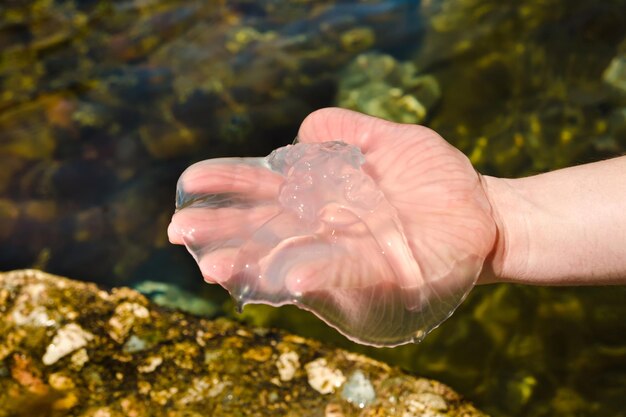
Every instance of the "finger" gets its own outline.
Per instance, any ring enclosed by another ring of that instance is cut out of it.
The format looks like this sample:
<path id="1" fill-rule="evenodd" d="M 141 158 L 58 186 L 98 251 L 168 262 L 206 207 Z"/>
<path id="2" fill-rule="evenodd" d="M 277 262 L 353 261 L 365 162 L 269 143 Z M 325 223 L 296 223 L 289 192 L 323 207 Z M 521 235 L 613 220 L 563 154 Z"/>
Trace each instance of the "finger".
<path id="1" fill-rule="evenodd" d="M 286 287 L 290 294 L 301 302 L 302 307 L 310 310 L 334 327 L 341 329 L 343 333 L 364 338 L 376 337 L 385 333 L 385 326 L 381 323 L 389 311 L 403 308 L 399 287 L 393 285 L 393 271 L 378 259 L 372 263 L 363 255 L 347 255 L 345 256 L 331 256 L 318 261 L 310 258 L 296 264 L 291 270 L 286 281 Z M 377 314 L 369 314 L 375 310 Z M 393 323 L 395 327 L 399 323 Z"/>
<path id="2" fill-rule="evenodd" d="M 273 199 L 277 196 L 280 185 L 284 180 L 282 176 L 266 167 L 264 159 L 256 158 L 218 158 L 220 159 L 201 161 L 191 166 L 182 174 L 178 184 L 179 199 L 178 204 L 181 208 L 192 199 L 198 199 L 198 195 L 225 194 L 239 194 L 248 199 Z"/>
<path id="3" fill-rule="evenodd" d="M 198 263 L 202 274 L 206 282 L 213 283 L 217 283 L 223 285 L 232 278 L 235 261 L 240 247 L 229 247 L 227 248 L 221 248 L 207 254 L 200 259 Z"/>
<path id="4" fill-rule="evenodd" d="M 271 261 L 280 261 L 281 258 L 290 260 L 291 266 L 288 274 L 285 274 L 285 285 L 291 294 L 297 296 L 318 291 L 335 291 L 359 289 L 373 286 L 380 282 L 392 280 L 393 271 L 379 252 L 372 251 L 370 243 L 348 242 L 340 238 L 338 241 L 318 236 L 310 236 L 306 238 L 295 240 L 276 249 L 277 257 Z"/>
<path id="5" fill-rule="evenodd" d="M 176 244 L 187 244 L 206 248 L 210 245 L 232 239 L 246 239 L 268 220 L 278 214 L 281 208 L 273 204 L 268 204 L 249 208 L 196 208 L 188 207 L 175 213 L 168 228 L 168 236 L 171 243 Z"/>
<path id="6" fill-rule="evenodd" d="M 460 154 L 462 154 L 450 145 L 433 130 L 420 125 L 396 123 L 349 110 L 338 108 L 324 108 L 311 113 L 302 123 L 298 135 L 298 141 L 306 143 L 331 141 L 336 140 L 345 142 L 359 147 L 364 154 L 373 154 L 374 150 L 379 150 L 375 159 L 381 158 L 388 154 L 390 146 L 395 148 L 398 143 L 409 143 L 419 151 L 431 146 L 435 143 L 453 149 Z M 416 147 L 416 143 L 422 144 Z"/>

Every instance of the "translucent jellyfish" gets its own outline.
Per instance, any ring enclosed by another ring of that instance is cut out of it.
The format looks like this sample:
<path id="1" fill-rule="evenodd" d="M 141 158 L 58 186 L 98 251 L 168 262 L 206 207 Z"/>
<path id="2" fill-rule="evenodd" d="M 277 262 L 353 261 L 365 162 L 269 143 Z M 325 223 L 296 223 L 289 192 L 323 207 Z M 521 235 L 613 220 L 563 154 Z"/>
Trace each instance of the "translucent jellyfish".
<path id="1" fill-rule="evenodd" d="M 300 143 L 277 149 L 265 158 L 220 158 L 200 162 L 188 168 L 179 180 L 176 205 L 177 211 L 171 224 L 181 232 L 183 242 L 199 264 L 206 278 L 219 283 L 228 290 L 240 308 L 249 303 L 261 303 L 277 306 L 292 304 L 311 312 L 354 342 L 376 346 L 392 346 L 419 341 L 430 331 L 451 315 L 474 284 L 485 257 L 470 257 L 466 260 L 443 262 L 439 259 L 418 259 L 409 243 L 397 211 L 374 180 L 362 169 L 366 158 L 357 147 L 339 141 L 312 144 Z"/>

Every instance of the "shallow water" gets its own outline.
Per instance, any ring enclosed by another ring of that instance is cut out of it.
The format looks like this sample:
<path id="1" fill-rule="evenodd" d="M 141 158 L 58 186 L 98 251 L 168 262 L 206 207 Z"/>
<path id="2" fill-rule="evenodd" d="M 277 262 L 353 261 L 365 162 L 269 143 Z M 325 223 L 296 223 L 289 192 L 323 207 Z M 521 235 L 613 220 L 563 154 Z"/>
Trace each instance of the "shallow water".
<path id="1" fill-rule="evenodd" d="M 467 154 L 481 173 L 504 176 L 519 176 L 617 155 L 626 150 L 626 103 L 623 76 L 626 30 L 625 1 L 602 2 L 553 0 L 503 3 L 495 0 L 379 1 L 372 5 L 329 1 L 274 7 L 272 1 L 235 1 L 224 7 L 205 2 L 8 2 L 0 7 L 0 269 L 31 266 L 108 285 L 131 284 L 145 280 L 171 281 L 221 303 L 227 296 L 216 287 L 199 282 L 197 269 L 183 249 L 169 246 L 165 231 L 173 210 L 176 179 L 186 166 L 199 160 L 229 155 L 260 156 L 291 141 L 302 118 L 315 108 L 338 104 L 405 121 L 421 120 Z M 622 288 L 530 288 L 510 286 L 476 287 L 454 316 L 417 346 L 368 351 L 393 363 L 446 382 L 496 416 L 623 415 L 626 405 L 626 290 Z M 245 307 L 243 315 L 248 320 L 275 325 L 357 349 L 315 318 L 291 308 L 269 309 Z M 389 58 L 362 53 L 373 50 L 391 53 Z"/>

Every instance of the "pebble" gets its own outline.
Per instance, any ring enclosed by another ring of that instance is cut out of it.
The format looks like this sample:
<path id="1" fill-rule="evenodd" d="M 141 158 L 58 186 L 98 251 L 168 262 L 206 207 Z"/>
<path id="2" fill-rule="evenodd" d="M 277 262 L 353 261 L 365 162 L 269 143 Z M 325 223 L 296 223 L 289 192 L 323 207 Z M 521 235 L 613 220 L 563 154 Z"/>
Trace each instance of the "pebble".
<path id="1" fill-rule="evenodd" d="M 300 367 L 299 357 L 297 353 L 293 351 L 287 351 L 289 352 L 282 353 L 277 360 L 276 365 L 281 381 L 290 381 L 294 376 L 296 372 Z"/>
<path id="2" fill-rule="evenodd" d="M 64 356 L 76 350 L 86 346 L 88 342 L 94 338 L 94 335 L 84 330 L 77 323 L 70 323 L 59 329 L 53 339 L 51 344 L 47 346 L 45 354 L 42 358 L 42 362 L 46 365 L 51 365 L 55 363 Z"/>
<path id="3" fill-rule="evenodd" d="M 329 366 L 325 358 L 319 358 L 305 365 L 309 385 L 318 392 L 322 394 L 328 394 L 332 393 L 344 383 L 346 379 L 342 372 Z"/>
<path id="4" fill-rule="evenodd" d="M 356 370 L 345 384 L 341 394 L 344 399 L 350 403 L 362 408 L 363 408 L 369 405 L 375 400 L 376 396 L 375 390 L 370 380 L 364 375 L 362 371 Z"/>

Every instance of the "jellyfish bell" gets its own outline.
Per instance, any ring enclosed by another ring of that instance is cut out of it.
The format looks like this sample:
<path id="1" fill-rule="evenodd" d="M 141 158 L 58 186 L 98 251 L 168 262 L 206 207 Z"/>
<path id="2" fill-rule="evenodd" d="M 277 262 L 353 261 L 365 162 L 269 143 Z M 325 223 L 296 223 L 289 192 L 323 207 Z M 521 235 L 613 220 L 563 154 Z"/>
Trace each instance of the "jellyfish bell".
<path id="1" fill-rule="evenodd" d="M 398 212 L 374 179 L 364 169 L 366 158 L 357 147 L 338 141 L 318 143 L 297 143 L 275 150 L 267 158 L 222 158 L 200 162 L 188 168 L 179 180 L 177 194 L 177 211 L 170 226 L 170 235 L 175 234 L 196 259 L 205 278 L 218 283 L 228 290 L 240 308 L 248 303 L 262 303 L 276 306 L 292 304 L 311 312 L 354 342 L 376 346 L 394 346 L 418 341 L 452 314 L 473 286 L 484 261 L 484 256 L 471 254 L 461 256 L 453 250 L 448 252 L 445 244 L 435 260 L 417 257 Z"/>

